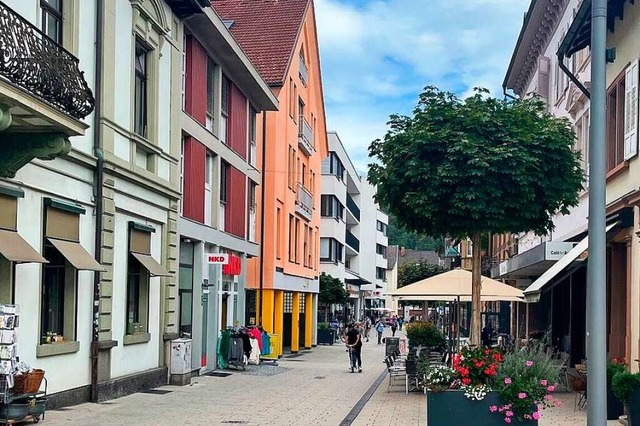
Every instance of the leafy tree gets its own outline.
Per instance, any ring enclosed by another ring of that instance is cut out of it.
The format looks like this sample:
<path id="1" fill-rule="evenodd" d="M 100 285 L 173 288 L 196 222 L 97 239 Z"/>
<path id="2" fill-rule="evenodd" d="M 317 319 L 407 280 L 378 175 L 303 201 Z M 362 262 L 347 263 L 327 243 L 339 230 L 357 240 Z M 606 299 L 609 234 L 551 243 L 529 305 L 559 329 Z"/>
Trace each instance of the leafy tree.
<path id="1" fill-rule="evenodd" d="M 416 232 L 434 236 L 445 235 L 458 238 L 469 238 L 473 241 L 472 344 L 480 344 L 481 240 L 483 235 L 491 233 L 517 233 L 531 230 L 542 235 L 553 229 L 553 216 L 557 213 L 568 214 L 570 206 L 576 206 L 583 181 L 579 153 L 572 150 L 575 135 L 568 120 L 553 117 L 539 98 L 532 98 L 509 101 L 490 98 L 486 89 L 476 89 L 474 95 L 463 100 L 430 85 L 420 96 L 412 116 L 391 115 L 389 123 L 390 128 L 384 138 L 371 143 L 368 154 L 376 161 L 369 168 L 368 181 L 377 186 L 377 201 L 389 212 L 395 215 L 401 225 Z"/>
<path id="2" fill-rule="evenodd" d="M 404 264 L 398 268 L 398 288 L 414 283 L 423 279 L 427 278 L 446 272 L 446 270 L 438 265 L 431 264 L 423 260 L 416 263 L 408 263 Z"/>
<path id="3" fill-rule="evenodd" d="M 444 247 L 443 239 L 439 237 L 437 238 L 407 230 L 399 225 L 397 220 L 394 215 L 389 214 L 388 234 L 389 244 L 407 248 L 409 249 L 425 251 L 435 251 L 442 254 Z"/>
<path id="4" fill-rule="evenodd" d="M 345 288 L 341 280 L 337 278 L 333 278 L 332 276 L 322 272 L 320 276 L 319 291 L 319 297 L 318 295 L 319 302 L 325 305 L 325 323 L 328 322 L 328 311 L 331 304 L 343 304 L 347 302 L 349 298 L 349 293 Z"/>

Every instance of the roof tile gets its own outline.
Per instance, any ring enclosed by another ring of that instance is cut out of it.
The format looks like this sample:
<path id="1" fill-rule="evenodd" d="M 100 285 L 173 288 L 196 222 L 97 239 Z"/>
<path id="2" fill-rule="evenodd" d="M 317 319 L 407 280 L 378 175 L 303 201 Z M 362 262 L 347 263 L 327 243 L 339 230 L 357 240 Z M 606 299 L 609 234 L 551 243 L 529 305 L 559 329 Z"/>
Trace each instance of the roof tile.
<path id="1" fill-rule="evenodd" d="M 213 0 L 211 4 L 213 8 L 222 20 L 234 20 L 230 31 L 267 83 L 271 85 L 280 85 L 284 83 L 285 75 L 305 14 L 309 0 Z"/>

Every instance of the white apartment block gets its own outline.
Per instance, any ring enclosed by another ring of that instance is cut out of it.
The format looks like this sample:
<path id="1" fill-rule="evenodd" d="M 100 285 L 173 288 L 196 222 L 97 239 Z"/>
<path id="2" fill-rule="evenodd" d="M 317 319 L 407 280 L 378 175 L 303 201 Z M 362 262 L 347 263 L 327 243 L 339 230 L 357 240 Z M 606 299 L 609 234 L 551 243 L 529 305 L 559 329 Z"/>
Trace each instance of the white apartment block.
<path id="1" fill-rule="evenodd" d="M 343 281 L 351 296 L 351 307 L 348 314 L 358 319 L 369 313 L 367 309 L 384 306 L 383 295 L 386 289 L 386 271 L 387 267 L 386 252 L 388 244 L 387 236 L 388 216 L 380 210 L 374 199 L 375 188 L 368 183 L 365 177 L 359 176 L 336 132 L 328 132 L 329 156 L 323 160 L 322 170 L 321 225 L 320 233 L 321 271 Z"/>

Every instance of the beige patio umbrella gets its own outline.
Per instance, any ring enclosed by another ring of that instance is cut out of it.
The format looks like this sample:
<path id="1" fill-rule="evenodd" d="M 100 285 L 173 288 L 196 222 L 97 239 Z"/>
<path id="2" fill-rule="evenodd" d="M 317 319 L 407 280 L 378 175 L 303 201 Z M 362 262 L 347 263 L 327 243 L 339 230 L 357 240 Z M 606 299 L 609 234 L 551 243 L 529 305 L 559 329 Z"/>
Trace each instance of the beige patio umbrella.
<path id="1" fill-rule="evenodd" d="M 393 298 L 401 300 L 424 301 L 454 301 L 458 300 L 462 302 L 471 301 L 472 289 L 472 272 L 461 269 L 455 269 L 450 271 L 431 277 L 403 287 L 395 291 L 389 293 Z M 516 288 L 484 276 L 481 279 L 481 301 L 508 301 L 523 302 L 523 292 Z"/>

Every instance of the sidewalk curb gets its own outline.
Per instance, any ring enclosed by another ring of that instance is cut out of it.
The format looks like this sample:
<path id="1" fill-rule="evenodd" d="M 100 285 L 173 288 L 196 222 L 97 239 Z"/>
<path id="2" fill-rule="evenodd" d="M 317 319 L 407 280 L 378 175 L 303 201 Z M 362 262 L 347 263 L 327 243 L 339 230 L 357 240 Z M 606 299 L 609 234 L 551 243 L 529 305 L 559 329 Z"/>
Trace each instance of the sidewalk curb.
<path id="1" fill-rule="evenodd" d="M 362 410 L 369 400 L 373 395 L 381 383 L 383 382 L 387 375 L 388 372 L 385 368 L 382 372 L 370 387 L 345 417 L 339 425 L 340 426 L 350 426 L 356 419 Z"/>

